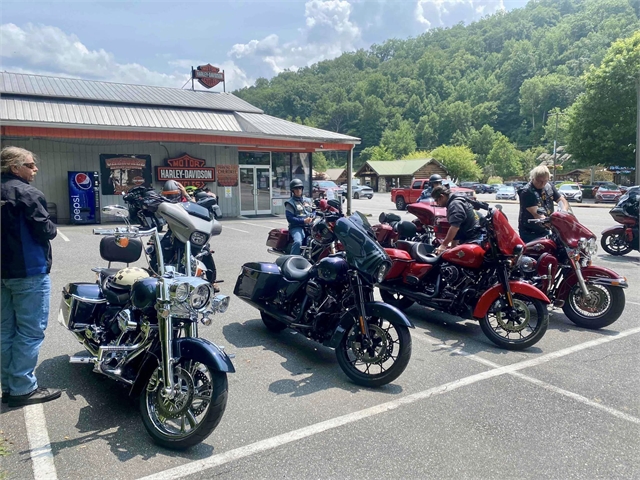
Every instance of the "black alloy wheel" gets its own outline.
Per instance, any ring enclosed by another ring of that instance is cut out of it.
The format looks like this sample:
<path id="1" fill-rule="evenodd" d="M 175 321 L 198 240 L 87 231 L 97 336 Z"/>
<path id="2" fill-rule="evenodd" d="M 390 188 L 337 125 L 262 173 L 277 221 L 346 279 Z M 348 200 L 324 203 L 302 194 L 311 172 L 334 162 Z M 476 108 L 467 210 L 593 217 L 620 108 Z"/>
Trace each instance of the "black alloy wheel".
<path id="1" fill-rule="evenodd" d="M 396 206 L 397 210 L 405 210 L 406 208 L 406 203 L 403 196 L 398 196 L 396 199 Z"/>
<path id="2" fill-rule="evenodd" d="M 620 229 L 615 231 L 604 234 L 601 238 L 601 245 L 604 251 L 615 256 L 621 256 L 631 252 L 633 249 L 630 243 L 626 240 L 624 230 Z"/>

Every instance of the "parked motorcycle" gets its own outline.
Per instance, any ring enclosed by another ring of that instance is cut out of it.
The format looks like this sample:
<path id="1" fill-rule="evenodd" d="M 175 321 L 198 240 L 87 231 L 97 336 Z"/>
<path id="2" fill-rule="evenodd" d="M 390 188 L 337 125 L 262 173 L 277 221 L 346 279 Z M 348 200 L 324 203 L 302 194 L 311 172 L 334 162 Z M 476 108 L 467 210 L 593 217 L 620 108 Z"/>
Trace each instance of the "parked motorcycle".
<path id="1" fill-rule="evenodd" d="M 525 246 L 524 254 L 519 260 L 514 275 L 532 283 L 545 293 L 557 307 L 561 307 L 566 316 L 578 326 L 594 329 L 606 327 L 616 321 L 623 312 L 625 304 L 624 288 L 628 286 L 626 279 L 610 269 L 592 265 L 592 258 L 597 252 L 596 236 L 578 221 L 569 205 L 568 211 L 561 209 L 542 219 L 530 219 L 529 222 L 547 226 L 550 230 L 546 237 L 530 242 Z"/>
<path id="2" fill-rule="evenodd" d="M 395 249 L 385 249 L 393 263 L 390 270 L 378 284 L 383 301 L 396 306 L 403 310 L 416 303 L 465 318 L 478 320 L 485 335 L 498 346 L 510 350 L 520 350 L 532 346 L 542 338 L 548 328 L 548 314 L 546 306 L 550 301 L 540 290 L 526 282 L 509 279 L 512 270 L 523 251 L 524 243 L 509 224 L 505 216 L 500 210 L 479 202 L 473 202 L 476 206 L 488 210 L 486 217 L 481 217 L 481 224 L 486 231 L 487 239 L 481 243 L 463 244 L 446 250 L 440 255 L 429 254 L 425 243 L 398 241 Z"/>
<path id="3" fill-rule="evenodd" d="M 235 371 L 232 362 L 219 346 L 198 337 L 198 323 L 208 326 L 212 323 L 214 314 L 226 312 L 229 302 L 229 296 L 215 295 L 209 282 L 192 275 L 189 264 L 184 275 L 165 265 L 161 250 L 158 254 L 158 274 L 150 274 L 149 270 L 132 267 L 120 269 L 96 268 L 100 280 L 96 283 L 70 283 L 63 288 L 59 322 L 73 334 L 90 355 L 70 357 L 70 362 L 92 364 L 95 371 L 128 386 L 130 395 L 139 397 L 139 406 L 144 426 L 155 442 L 170 449 L 184 449 L 202 442 L 218 426 L 226 407 L 228 391 L 227 374 Z M 110 229 L 94 229 L 95 234 L 104 235 L 100 243 L 101 255 L 105 261 L 129 263 L 139 259 L 143 250 L 140 238 L 151 235 L 159 242 L 157 227 L 143 231 L 127 222 L 127 226 Z M 129 209 L 119 206 L 105 206 L 103 214 L 129 218 Z"/>
<path id="4" fill-rule="evenodd" d="M 615 221 L 621 225 L 608 228 L 603 231 L 601 235 L 601 245 L 604 251 L 612 255 L 620 256 L 629 253 L 633 250 L 640 251 L 639 217 L 640 190 L 635 186 L 626 192 L 620 199 L 614 208 L 610 210 L 610 214 Z"/>
<path id="5" fill-rule="evenodd" d="M 159 244 L 155 243 L 155 237 L 151 237 L 147 245 L 146 250 L 150 258 L 150 267 L 158 273 L 157 246 L 160 245 L 166 264 L 173 265 L 180 273 L 185 273 L 187 262 L 196 276 L 202 276 L 212 284 L 222 282 L 217 276 L 217 271 L 213 257 L 214 251 L 210 249 L 209 244 L 211 237 L 219 235 L 223 226 L 216 220 L 207 208 L 192 202 L 177 202 L 167 199 L 148 187 L 134 187 L 123 198 L 129 208 L 131 221 L 138 223 L 144 229 L 168 227 L 166 233 Z M 187 255 L 187 244 L 192 254 Z"/>
<path id="6" fill-rule="evenodd" d="M 373 284 L 383 278 L 390 266 L 389 257 L 374 239 L 366 218 L 357 214 L 347 218 L 338 218 L 333 233 L 344 246 L 345 251 L 323 258 L 314 266 L 301 256 L 280 256 L 275 263 L 252 262 L 244 264 L 233 293 L 260 311 L 266 328 L 277 333 L 289 327 L 324 345 L 335 349 L 338 363 L 347 376 L 357 384 L 368 387 L 377 387 L 393 381 L 404 371 L 410 359 L 412 344 L 408 328 L 412 326 L 404 314 L 394 307 L 373 300 Z"/>
<path id="7" fill-rule="evenodd" d="M 432 202 L 418 202 L 407 206 L 407 211 L 417 217 L 412 221 L 402 221 L 398 215 L 382 213 L 379 218 L 380 223 L 372 227 L 378 241 L 384 248 L 393 248 L 398 240 L 419 241 L 434 248 L 440 245 L 446 236 L 449 226 L 446 214 L 446 207 L 440 207 Z"/>

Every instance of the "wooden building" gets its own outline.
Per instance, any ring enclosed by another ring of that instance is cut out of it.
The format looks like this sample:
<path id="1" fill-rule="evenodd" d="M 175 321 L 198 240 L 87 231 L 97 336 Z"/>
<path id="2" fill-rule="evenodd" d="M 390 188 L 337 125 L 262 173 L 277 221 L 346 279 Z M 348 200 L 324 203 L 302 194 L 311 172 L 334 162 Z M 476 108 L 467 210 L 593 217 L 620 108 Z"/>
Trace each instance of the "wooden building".
<path id="1" fill-rule="evenodd" d="M 360 179 L 361 184 L 369 183 L 375 192 L 385 192 L 389 191 L 393 188 L 410 186 L 414 178 L 424 179 L 429 177 L 434 174 L 438 174 L 445 178 L 449 175 L 444 165 L 432 158 L 426 159 L 399 160 L 391 161 L 368 161 L 356 172 L 355 177 Z"/>

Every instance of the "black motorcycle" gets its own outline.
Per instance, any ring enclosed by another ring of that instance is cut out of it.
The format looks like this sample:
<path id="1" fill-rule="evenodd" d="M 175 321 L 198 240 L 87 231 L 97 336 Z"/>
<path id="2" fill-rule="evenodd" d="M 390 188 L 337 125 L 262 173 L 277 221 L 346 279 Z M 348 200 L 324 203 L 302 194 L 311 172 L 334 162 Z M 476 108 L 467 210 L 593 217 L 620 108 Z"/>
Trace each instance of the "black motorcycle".
<path id="1" fill-rule="evenodd" d="M 344 251 L 324 258 L 314 265 L 301 256 L 280 256 L 275 263 L 252 262 L 244 264 L 234 290 L 236 296 L 259 310 L 265 326 L 275 333 L 289 327 L 324 345 L 335 349 L 339 365 L 351 380 L 362 386 L 373 387 L 384 385 L 394 380 L 405 370 L 411 355 L 412 343 L 408 328 L 413 326 L 402 312 L 388 304 L 374 301 L 373 285 L 384 278 L 391 264 L 384 250 L 375 240 L 366 218 L 357 214 L 348 218 L 338 218 L 332 232 L 344 247 Z"/>

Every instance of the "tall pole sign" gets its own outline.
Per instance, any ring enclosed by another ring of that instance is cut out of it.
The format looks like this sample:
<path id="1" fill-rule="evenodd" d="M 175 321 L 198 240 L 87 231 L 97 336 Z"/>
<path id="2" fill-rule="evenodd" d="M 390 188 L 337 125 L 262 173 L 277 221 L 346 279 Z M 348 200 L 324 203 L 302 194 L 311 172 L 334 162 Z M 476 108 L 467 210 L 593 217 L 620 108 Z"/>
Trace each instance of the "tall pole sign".
<path id="1" fill-rule="evenodd" d="M 226 91 L 225 75 L 224 71 L 220 71 L 220 69 L 209 64 L 196 67 L 195 70 L 192 66 L 192 88 L 193 86 L 193 80 L 197 80 L 204 87 L 209 89 L 214 87 L 221 82 L 223 83 L 223 91 Z"/>

